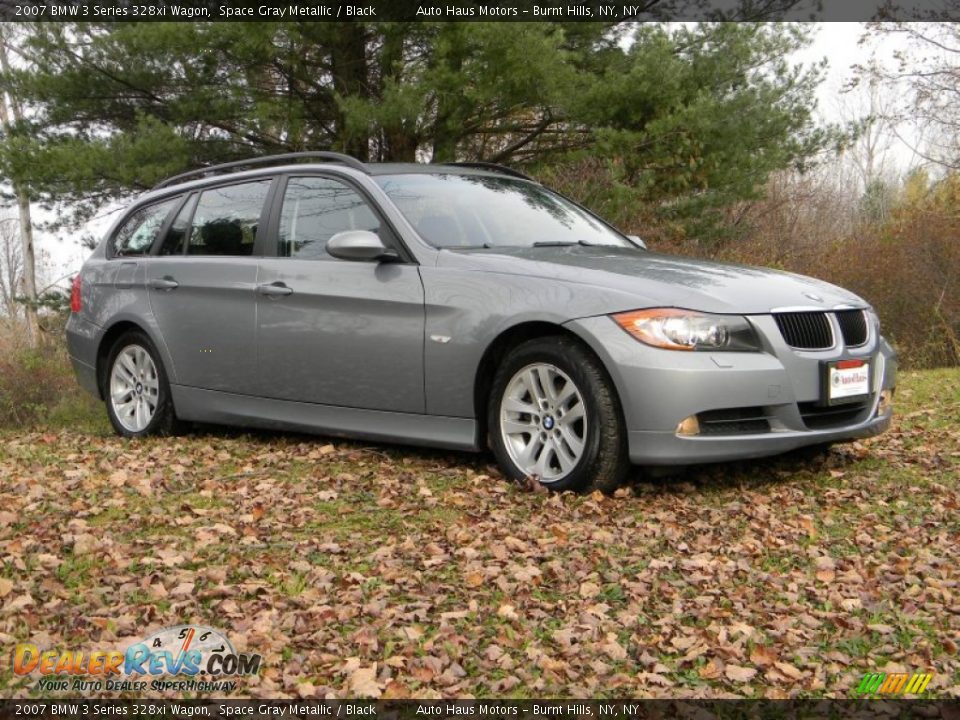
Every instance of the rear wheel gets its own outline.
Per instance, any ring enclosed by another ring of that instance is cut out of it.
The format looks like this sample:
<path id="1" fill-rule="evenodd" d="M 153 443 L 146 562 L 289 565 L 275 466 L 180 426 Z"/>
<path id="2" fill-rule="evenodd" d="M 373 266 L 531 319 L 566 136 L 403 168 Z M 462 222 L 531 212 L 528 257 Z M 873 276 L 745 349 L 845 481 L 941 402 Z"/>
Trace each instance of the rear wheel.
<path id="1" fill-rule="evenodd" d="M 579 490 L 594 488 L 609 492 L 617 487 L 629 469 L 624 426 L 617 396 L 606 374 L 595 357 L 578 343 L 566 337 L 549 337 L 531 340 L 518 346 L 505 357 L 494 378 L 488 409 L 488 424 L 493 452 L 507 475 L 517 480 L 533 476 L 545 487 L 556 490 Z"/>
<path id="2" fill-rule="evenodd" d="M 109 418 L 116 432 L 124 437 L 137 437 L 158 434 L 172 434 L 179 429 L 164 368 L 153 343 L 142 331 L 130 331 L 121 336 L 116 342 L 108 355 L 104 385 L 105 401 Z"/>

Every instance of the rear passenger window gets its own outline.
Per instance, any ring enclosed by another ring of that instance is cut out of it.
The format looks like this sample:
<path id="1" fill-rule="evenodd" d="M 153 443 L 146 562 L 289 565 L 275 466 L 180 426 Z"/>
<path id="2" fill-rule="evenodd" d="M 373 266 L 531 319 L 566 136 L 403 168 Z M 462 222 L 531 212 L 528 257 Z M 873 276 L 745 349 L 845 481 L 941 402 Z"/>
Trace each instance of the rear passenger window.
<path id="1" fill-rule="evenodd" d="M 379 220 L 364 199 L 357 191 L 342 183 L 328 178 L 316 177 L 303 177 L 288 179 L 284 196 L 278 236 L 278 256 L 303 259 L 320 258 L 329 258 L 325 247 L 328 240 L 337 233 L 348 230 L 367 230 L 377 233 L 380 227 Z"/>
<path id="2" fill-rule="evenodd" d="M 180 199 L 176 198 L 160 203 L 142 208 L 134 212 L 121 227 L 114 236 L 112 246 L 112 256 L 117 257 L 135 256 L 149 254 L 151 247 L 167 217 Z"/>
<path id="3" fill-rule="evenodd" d="M 210 189 L 200 194 L 189 235 L 187 251 L 190 255 L 246 256 L 252 255 L 261 213 L 271 182 L 266 180 Z"/>

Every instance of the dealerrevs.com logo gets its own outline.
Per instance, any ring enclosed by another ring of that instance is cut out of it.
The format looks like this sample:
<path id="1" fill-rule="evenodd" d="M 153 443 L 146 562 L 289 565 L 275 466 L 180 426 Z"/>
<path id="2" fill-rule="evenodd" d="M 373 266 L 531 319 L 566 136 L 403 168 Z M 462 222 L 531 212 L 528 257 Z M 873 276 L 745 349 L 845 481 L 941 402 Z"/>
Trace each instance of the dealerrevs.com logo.
<path id="1" fill-rule="evenodd" d="M 867 673 L 861 681 L 855 692 L 859 695 L 870 695 L 874 694 L 887 695 L 919 695 L 926 691 L 928 685 L 933 677 L 933 673 Z"/>
<path id="2" fill-rule="evenodd" d="M 254 675 L 259 672 L 262 659 L 260 654 L 238 653 L 224 634 L 209 627 L 193 625 L 180 625 L 161 630 L 130 646 L 124 651 L 111 649 L 88 652 L 51 649 L 42 650 L 32 643 L 17 644 L 13 658 L 13 668 L 16 675 L 39 673 L 38 689 L 46 691 L 141 691 L 146 690 L 201 691 L 231 691 L 238 685 L 234 678 Z"/>

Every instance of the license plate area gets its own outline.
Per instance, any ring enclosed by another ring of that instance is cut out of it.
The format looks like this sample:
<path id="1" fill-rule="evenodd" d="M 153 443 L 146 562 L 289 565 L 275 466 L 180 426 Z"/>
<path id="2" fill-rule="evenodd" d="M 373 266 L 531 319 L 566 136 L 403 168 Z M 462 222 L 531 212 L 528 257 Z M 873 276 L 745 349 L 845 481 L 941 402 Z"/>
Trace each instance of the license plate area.
<path id="1" fill-rule="evenodd" d="M 862 402 L 869 398 L 871 385 L 871 364 L 864 360 L 821 361 L 821 405 L 830 406 Z"/>

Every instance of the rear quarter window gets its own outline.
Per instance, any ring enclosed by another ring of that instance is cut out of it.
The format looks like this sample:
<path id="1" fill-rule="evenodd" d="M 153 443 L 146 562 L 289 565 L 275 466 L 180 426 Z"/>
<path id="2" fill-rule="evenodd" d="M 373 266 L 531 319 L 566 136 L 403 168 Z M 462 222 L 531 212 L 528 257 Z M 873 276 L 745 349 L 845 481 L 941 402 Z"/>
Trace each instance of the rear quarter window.
<path id="1" fill-rule="evenodd" d="M 179 202 L 179 198 L 174 198 L 163 202 L 143 207 L 133 212 L 114 235 L 111 244 L 111 256 L 116 257 L 139 256 L 149 254 L 152 246 L 170 213 Z"/>

